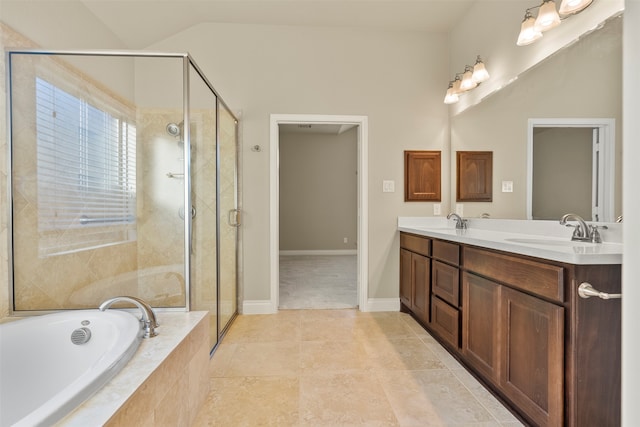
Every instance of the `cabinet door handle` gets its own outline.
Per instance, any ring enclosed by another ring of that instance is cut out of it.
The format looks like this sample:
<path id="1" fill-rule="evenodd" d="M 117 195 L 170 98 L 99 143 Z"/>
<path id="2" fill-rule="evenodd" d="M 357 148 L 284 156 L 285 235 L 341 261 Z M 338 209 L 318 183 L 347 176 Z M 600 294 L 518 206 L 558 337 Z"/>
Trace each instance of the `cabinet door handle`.
<path id="1" fill-rule="evenodd" d="M 581 298 L 599 297 L 599 298 L 607 300 L 610 299 L 620 299 L 622 296 L 622 294 L 613 294 L 597 291 L 589 282 L 584 282 L 579 285 L 578 289 L 578 293 Z"/>

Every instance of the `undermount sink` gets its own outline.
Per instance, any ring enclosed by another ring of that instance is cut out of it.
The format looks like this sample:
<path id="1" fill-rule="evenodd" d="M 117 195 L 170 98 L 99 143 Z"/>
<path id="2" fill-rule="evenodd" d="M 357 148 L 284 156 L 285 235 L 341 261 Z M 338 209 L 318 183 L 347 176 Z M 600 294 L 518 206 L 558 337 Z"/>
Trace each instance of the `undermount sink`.
<path id="1" fill-rule="evenodd" d="M 567 240 L 562 240 L 539 238 L 506 238 L 505 241 L 516 243 L 529 244 L 549 246 L 564 246 L 568 247 L 583 246 L 592 246 L 596 243 Z"/>

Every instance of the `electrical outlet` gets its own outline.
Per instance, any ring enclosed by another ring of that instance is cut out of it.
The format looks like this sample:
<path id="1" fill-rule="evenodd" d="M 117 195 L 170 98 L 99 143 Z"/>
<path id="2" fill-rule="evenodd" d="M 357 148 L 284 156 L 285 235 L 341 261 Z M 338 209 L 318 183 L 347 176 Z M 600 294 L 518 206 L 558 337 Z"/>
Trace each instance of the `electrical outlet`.
<path id="1" fill-rule="evenodd" d="M 348 242 L 348 238 L 346 237 L 344 237 L 343 242 L 345 244 L 349 243 Z"/>
<path id="2" fill-rule="evenodd" d="M 439 204 L 434 204 L 433 207 L 433 214 L 437 216 L 441 215 L 441 205 Z"/>
<path id="3" fill-rule="evenodd" d="M 465 216 L 464 215 L 463 210 L 463 204 L 456 204 L 456 214 L 457 214 L 461 217 Z"/>
<path id="4" fill-rule="evenodd" d="M 383 192 L 395 192 L 395 182 L 392 180 L 383 180 Z"/>
<path id="5" fill-rule="evenodd" d="M 513 192 L 513 181 L 502 181 L 502 192 Z"/>

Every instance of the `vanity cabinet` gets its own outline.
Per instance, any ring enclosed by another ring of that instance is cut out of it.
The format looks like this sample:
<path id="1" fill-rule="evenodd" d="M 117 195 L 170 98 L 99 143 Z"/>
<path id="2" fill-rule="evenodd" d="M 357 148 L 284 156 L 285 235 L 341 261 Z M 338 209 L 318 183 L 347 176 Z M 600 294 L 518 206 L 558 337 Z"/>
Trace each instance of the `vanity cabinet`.
<path id="1" fill-rule="evenodd" d="M 621 265 L 577 265 L 542 259 L 432 238 L 425 238 L 431 245 L 431 278 L 429 298 L 431 312 L 428 320 L 413 311 L 403 298 L 402 303 L 459 360 L 502 400 L 531 425 L 546 426 L 620 426 L 621 300 L 582 299 L 577 295 L 578 286 L 584 282 L 594 283 L 602 292 L 621 293 Z M 402 233 L 418 240 L 424 237 Z"/>
<path id="2" fill-rule="evenodd" d="M 400 260 L 401 264 L 400 273 L 400 295 L 401 303 L 408 307 L 415 316 L 423 323 L 427 323 L 429 319 L 430 303 L 429 295 L 430 291 L 430 279 L 431 265 L 429 257 L 430 253 L 430 239 L 426 239 L 416 236 L 402 234 L 401 239 L 401 243 Z"/>
<path id="3" fill-rule="evenodd" d="M 432 265 L 431 288 L 432 292 L 431 301 L 431 318 L 429 324 L 433 331 L 455 348 L 459 348 L 460 338 L 460 298 L 459 271 L 460 249 L 459 245 L 439 240 L 432 240 Z"/>

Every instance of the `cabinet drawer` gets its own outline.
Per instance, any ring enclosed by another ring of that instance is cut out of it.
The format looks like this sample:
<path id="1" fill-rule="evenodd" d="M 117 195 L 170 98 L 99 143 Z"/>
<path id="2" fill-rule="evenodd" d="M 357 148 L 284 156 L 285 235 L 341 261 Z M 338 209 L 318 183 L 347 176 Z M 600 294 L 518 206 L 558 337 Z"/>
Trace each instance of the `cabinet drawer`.
<path id="1" fill-rule="evenodd" d="M 430 244 L 431 240 L 428 238 L 413 235 L 404 233 L 400 233 L 400 247 L 419 254 L 426 256 L 430 256 Z"/>
<path id="2" fill-rule="evenodd" d="M 463 266 L 465 270 L 471 271 L 518 289 L 559 302 L 564 302 L 564 268 L 518 257 L 500 254 L 464 246 Z"/>
<path id="3" fill-rule="evenodd" d="M 432 247 L 433 258 L 455 265 L 459 265 L 460 259 L 460 252 L 459 245 L 456 244 L 438 240 L 433 240 Z"/>
<path id="4" fill-rule="evenodd" d="M 456 348 L 459 348 L 460 328 L 460 318 L 459 311 L 441 300 L 437 297 L 432 297 L 431 316 L 431 327 L 438 335 Z"/>
<path id="5" fill-rule="evenodd" d="M 432 292 L 443 300 L 456 307 L 459 307 L 459 268 L 451 266 L 438 261 L 433 261 L 432 270 Z"/>

